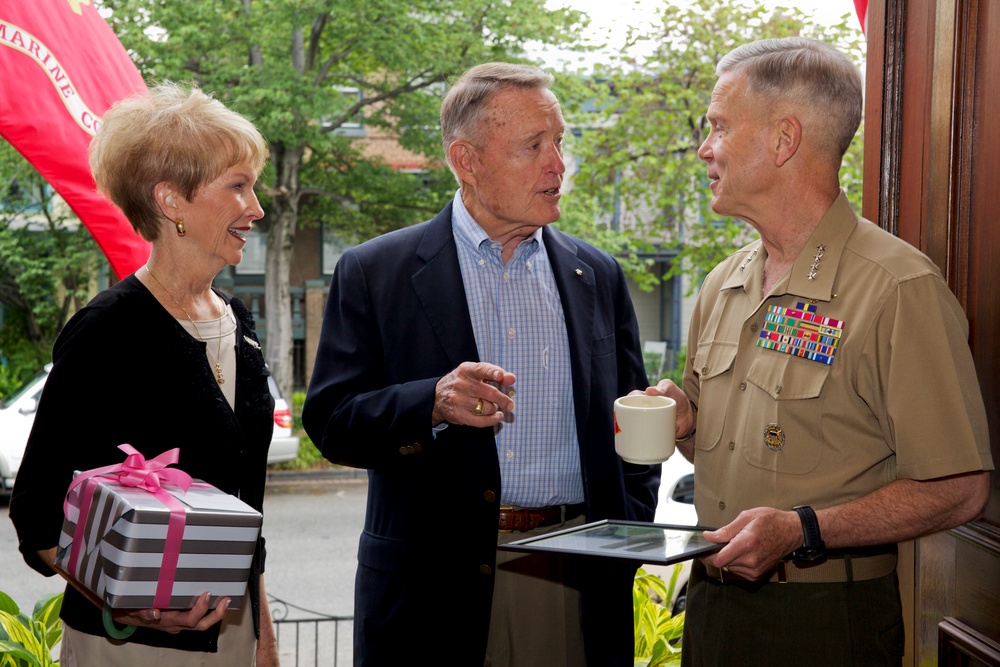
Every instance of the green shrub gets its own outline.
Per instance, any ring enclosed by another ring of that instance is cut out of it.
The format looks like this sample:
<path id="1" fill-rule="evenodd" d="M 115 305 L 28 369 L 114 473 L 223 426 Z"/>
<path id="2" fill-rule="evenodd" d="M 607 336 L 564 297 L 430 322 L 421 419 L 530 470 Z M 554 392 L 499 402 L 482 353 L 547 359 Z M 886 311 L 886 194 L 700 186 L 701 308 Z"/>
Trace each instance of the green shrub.
<path id="1" fill-rule="evenodd" d="M 31 343 L 19 328 L 22 324 L 23 317 L 15 311 L 8 310 L 8 320 L 5 326 L 0 329 L 0 399 L 9 396 L 37 373 L 47 363 L 51 361 L 51 345 Z"/>
<path id="2" fill-rule="evenodd" d="M 62 592 L 43 597 L 36 602 L 31 618 L 22 613 L 12 598 L 0 590 L 0 667 L 46 667 L 52 665 L 58 666 L 58 661 L 52 659 L 52 649 L 60 641 L 62 634 L 62 624 L 59 616 L 63 596 Z"/>
<path id="3" fill-rule="evenodd" d="M 676 564 L 668 584 L 659 577 L 648 573 L 641 568 L 637 571 L 634 582 L 633 592 L 635 667 L 657 667 L 667 665 L 679 665 L 681 658 L 681 642 L 685 615 L 683 611 L 673 617 L 668 605 L 673 596 L 682 565 Z"/>

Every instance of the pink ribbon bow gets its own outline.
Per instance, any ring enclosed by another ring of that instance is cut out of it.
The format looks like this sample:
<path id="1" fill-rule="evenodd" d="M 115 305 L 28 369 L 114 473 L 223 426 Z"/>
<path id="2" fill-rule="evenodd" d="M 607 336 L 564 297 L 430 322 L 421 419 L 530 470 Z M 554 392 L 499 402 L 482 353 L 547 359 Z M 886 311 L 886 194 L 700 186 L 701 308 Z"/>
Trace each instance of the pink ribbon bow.
<path id="1" fill-rule="evenodd" d="M 192 477 L 180 469 L 170 469 L 166 467 L 177 463 L 179 459 L 179 448 L 174 448 L 163 453 L 149 461 L 129 444 L 122 444 L 118 448 L 128 454 L 127 459 L 116 467 L 121 471 L 118 475 L 118 481 L 124 486 L 141 488 L 153 494 L 161 488 L 164 482 L 179 487 L 186 492 L 192 484 Z"/>
<path id="2" fill-rule="evenodd" d="M 142 489 L 152 494 L 170 510 L 170 514 L 161 571 L 154 600 L 154 608 L 164 608 L 169 604 L 172 587 L 174 582 L 185 523 L 184 505 L 161 487 L 165 483 L 176 486 L 186 493 L 193 481 L 190 475 L 179 469 L 167 468 L 179 461 L 179 447 L 169 450 L 148 461 L 142 454 L 129 444 L 122 444 L 117 447 L 128 455 L 124 462 L 80 472 L 71 482 L 64 501 L 64 513 L 68 518 L 70 505 L 69 498 L 73 489 L 87 480 L 99 476 L 108 477 L 124 486 Z M 67 571 L 78 578 L 79 560 L 83 550 L 84 536 L 83 531 L 91 504 L 96 484 L 84 488 L 79 507 L 79 516 L 74 534 Z"/>

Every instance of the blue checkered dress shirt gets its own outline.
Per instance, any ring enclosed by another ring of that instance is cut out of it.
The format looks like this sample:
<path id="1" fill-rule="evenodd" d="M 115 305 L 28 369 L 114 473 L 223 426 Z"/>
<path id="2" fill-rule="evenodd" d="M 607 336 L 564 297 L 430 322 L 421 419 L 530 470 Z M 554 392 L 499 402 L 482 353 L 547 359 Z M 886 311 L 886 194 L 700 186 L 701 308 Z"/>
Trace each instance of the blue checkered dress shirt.
<path id="1" fill-rule="evenodd" d="M 564 313 L 540 231 L 520 243 L 509 262 L 503 265 L 501 244 L 491 240 L 465 209 L 459 190 L 453 205 L 453 228 L 464 285 L 480 360 L 492 363 L 515 375 L 515 408 L 496 429 L 496 444 L 502 479 L 501 504 L 524 507 L 540 507 L 584 502 L 584 496 L 572 390 L 572 371 Z"/>

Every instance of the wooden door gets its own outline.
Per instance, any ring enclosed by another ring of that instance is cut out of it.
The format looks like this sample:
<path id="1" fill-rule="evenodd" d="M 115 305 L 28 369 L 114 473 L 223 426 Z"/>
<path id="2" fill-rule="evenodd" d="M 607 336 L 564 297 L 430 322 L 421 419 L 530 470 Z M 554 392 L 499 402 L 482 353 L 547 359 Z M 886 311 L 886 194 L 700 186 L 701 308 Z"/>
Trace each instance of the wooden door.
<path id="1" fill-rule="evenodd" d="M 970 323 L 970 340 L 987 409 L 994 461 L 1000 464 L 1000 119 L 1000 0 L 873 0 L 869 3 L 864 215 L 923 250 L 941 267 L 949 284 L 966 310 Z M 907 545 L 908 562 L 901 564 L 901 579 L 907 579 L 902 596 L 908 604 L 908 665 L 1000 665 L 1000 475 L 993 473 L 991 499 L 984 519 Z"/>

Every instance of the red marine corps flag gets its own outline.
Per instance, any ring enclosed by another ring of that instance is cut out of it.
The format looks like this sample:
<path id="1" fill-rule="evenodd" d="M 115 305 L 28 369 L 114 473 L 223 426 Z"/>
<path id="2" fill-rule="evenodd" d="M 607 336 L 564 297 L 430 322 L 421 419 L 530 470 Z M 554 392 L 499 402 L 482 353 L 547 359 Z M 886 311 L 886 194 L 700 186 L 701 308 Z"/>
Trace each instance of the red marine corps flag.
<path id="1" fill-rule="evenodd" d="M 89 0 L 0 0 L 0 135 L 15 147 L 65 200 L 94 237 L 120 279 L 138 269 L 148 257 L 150 245 L 137 235 L 119 210 L 98 194 L 88 164 L 87 149 L 104 113 L 113 102 L 145 89 L 145 83 L 116 36 Z"/>
<path id="2" fill-rule="evenodd" d="M 863 34 L 866 34 L 867 26 L 867 20 L 868 0 L 854 0 L 856 10 L 862 30 Z"/>

